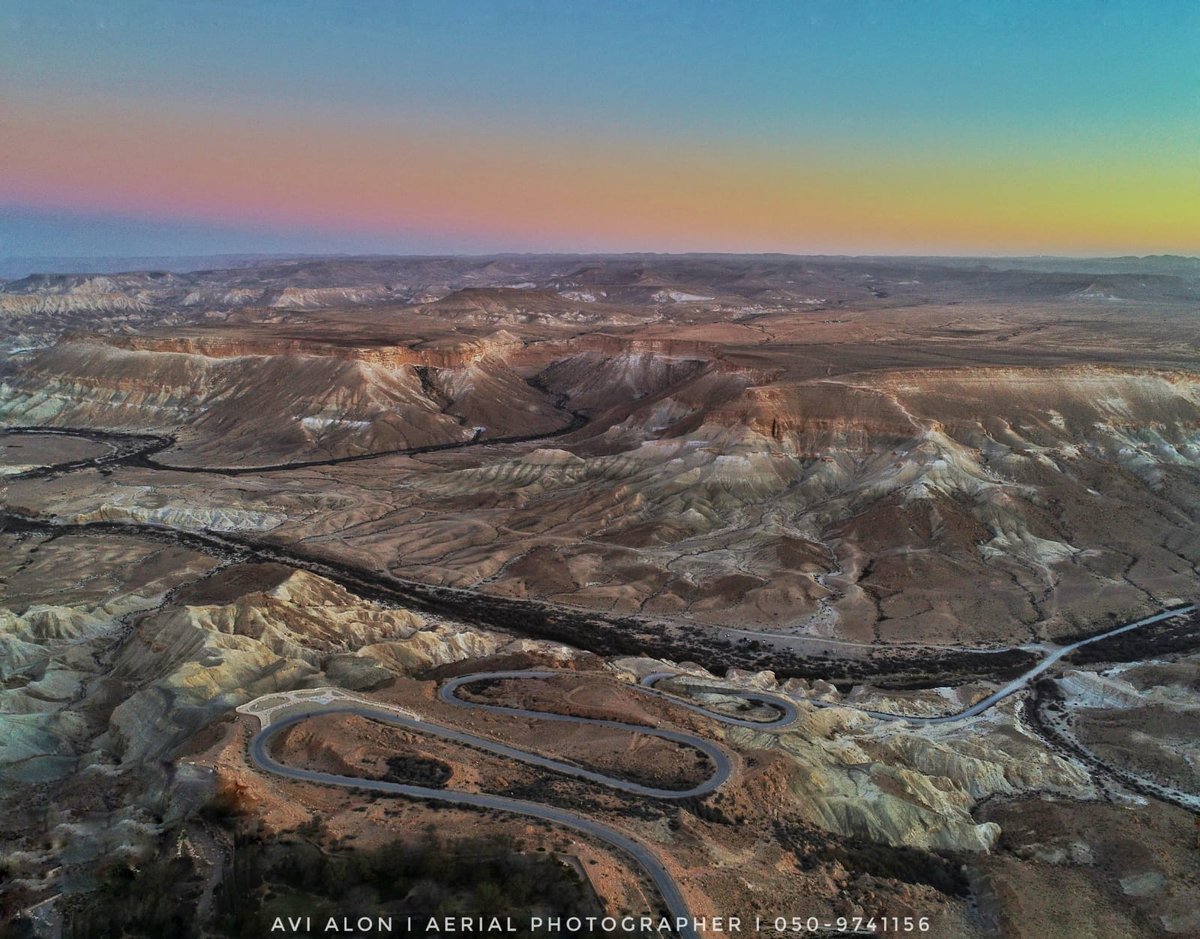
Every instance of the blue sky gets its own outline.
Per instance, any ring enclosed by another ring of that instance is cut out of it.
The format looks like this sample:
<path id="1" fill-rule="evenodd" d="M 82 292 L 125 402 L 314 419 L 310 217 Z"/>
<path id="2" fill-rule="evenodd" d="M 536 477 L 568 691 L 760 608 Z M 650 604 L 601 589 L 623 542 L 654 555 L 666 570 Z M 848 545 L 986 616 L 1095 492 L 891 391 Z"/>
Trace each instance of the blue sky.
<path id="1" fill-rule="evenodd" d="M 369 126 L 384 129 L 400 142 L 452 140 L 475 149 L 483 166 L 491 148 L 539 151 L 566 179 L 573 146 L 605 149 L 607 169 L 620 160 L 629 179 L 645 178 L 669 162 L 723 161 L 726 170 L 682 172 L 674 202 L 707 197 L 696 178 L 736 194 L 760 168 L 855 163 L 867 181 L 888 180 L 899 154 L 974 180 L 979 187 L 1083 160 L 1107 166 L 1110 185 L 1097 176 L 1095 199 L 1114 189 L 1151 191 L 1200 163 L 1200 4 L 1177 2 L 817 2 L 427 2 L 172 2 L 0 0 L 0 81 L 16 115 L 12 133 L 45 138 L 43 149 L 15 153 L 9 184 L 0 182 L 0 251 L 82 253 L 100 240 L 132 251 L 148 237 L 189 252 L 197 246 L 312 244 L 414 247 L 596 247 L 554 218 L 548 190 L 516 171 L 511 182 L 546 219 L 543 229 L 506 231 L 494 206 L 474 225 L 452 181 L 443 180 L 445 210 L 406 219 L 399 194 L 395 231 L 382 226 L 365 204 L 339 215 L 327 199 L 298 221 L 289 207 L 241 212 L 235 186 L 212 186 L 200 208 L 129 183 L 127 202 L 113 192 L 113 179 L 88 165 L 88 147 L 102 155 L 122 146 L 125 117 L 177 134 L 180 122 L 198 133 L 211 124 L 215 145 L 289 119 L 315 137 L 347 136 Z M 862 229 L 861 247 L 934 244 L 933 224 L 901 205 L 895 233 Z M 686 232 L 660 234 L 652 219 L 631 218 L 627 236 L 614 218 L 602 220 L 608 247 L 640 249 L 654 236 L 686 248 Z M 1190 219 L 1172 219 L 1160 242 L 1145 240 L 1145 250 L 1183 249 L 1200 220 L 1195 188 L 1179 193 Z M 820 231 L 798 229 L 794 244 L 774 243 L 792 230 L 773 219 L 762 227 L 760 244 L 786 250 L 820 248 Z M 593 190 L 589 205 L 601 205 L 618 176 L 577 160 L 579 186 Z M 84 152 L 54 175 L 40 170 L 36 153 L 81 143 Z M 282 172 L 313 175 L 303 152 L 281 150 L 275 157 Z M 719 247 L 723 216 L 714 210 L 694 246 Z M 729 219 L 731 250 L 755 240 L 753 225 Z M 430 156 L 415 157 L 403 193 L 420 189 Z M 1084 211 L 1079 241 L 1057 244 L 1063 252 L 1088 248 L 1082 232 L 1097 222 Z M 1104 218 L 1116 241 L 1128 198 Z M 169 160 L 137 170 L 145 177 L 170 176 Z M 995 247 L 1015 237 L 997 215 Z M 831 238 L 829 249 L 853 247 L 853 231 Z M 1050 248 L 1031 229 L 1027 248 Z M 1145 155 L 1144 180 L 1129 175 Z M 930 189 L 927 200 L 960 198 Z M 388 175 L 381 162 L 362 171 Z M 1130 232 L 1149 228 L 1130 216 Z M 918 185 L 899 173 L 897 187 Z M 175 185 L 188 186 L 182 166 Z"/>

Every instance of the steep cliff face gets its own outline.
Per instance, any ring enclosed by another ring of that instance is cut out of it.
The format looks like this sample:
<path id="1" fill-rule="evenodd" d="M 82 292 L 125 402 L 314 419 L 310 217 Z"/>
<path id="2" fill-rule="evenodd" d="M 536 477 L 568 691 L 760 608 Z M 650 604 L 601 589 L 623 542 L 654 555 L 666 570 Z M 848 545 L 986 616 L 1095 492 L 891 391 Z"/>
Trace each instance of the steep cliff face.
<path id="1" fill-rule="evenodd" d="M 0 418 L 7 423 L 151 430 L 178 433 L 185 447 L 167 460 L 176 463 L 270 463 L 461 442 L 477 436 L 498 437 L 554 431 L 568 420 L 550 395 L 530 386 L 508 366 L 502 354 L 521 344 L 502 333 L 490 339 L 439 349 L 333 347 L 299 341 L 288 343 L 186 338 L 172 339 L 68 340 L 40 353 L 15 376 L 0 385 Z"/>
<path id="2" fill-rule="evenodd" d="M 1054 370 L 992 367 L 967 370 L 886 371 L 796 384 L 782 383 L 750 387 L 740 399 L 712 412 L 710 421 L 729 426 L 744 425 L 785 445 L 792 452 L 815 455 L 829 449 L 878 450 L 927 432 L 943 433 L 978 449 L 1067 447 L 1071 441 L 1099 439 L 1106 434 L 1165 432 L 1164 446 L 1194 447 L 1194 434 L 1200 427 L 1200 382 L 1194 374 L 1081 367 Z"/>
<path id="3" fill-rule="evenodd" d="M 952 431 L 980 425 L 994 436 L 1008 433 L 1035 447 L 1042 438 L 1052 445 L 1070 437 L 1090 438 L 1094 432 L 1135 428 L 1162 428 L 1171 433 L 1189 433 L 1200 426 L 1200 382 L 1195 373 L 1146 369 L 1142 370 L 1080 366 L 1050 370 L 1035 368 L 987 368 L 913 372 L 903 371 L 884 373 L 872 383 L 904 403 L 920 419 L 937 421 Z"/>
<path id="4" fill-rule="evenodd" d="M 750 387 L 738 398 L 714 410 L 706 419 L 714 425 L 745 428 L 783 444 L 788 451 L 800 456 L 819 456 L 831 451 L 863 452 L 887 447 L 911 437 L 915 428 L 914 421 L 898 401 L 870 387 L 860 387 L 837 382 L 816 382 L 801 384 L 780 384 Z"/>
<path id="5" fill-rule="evenodd" d="M 0 388 L 0 414 L 7 423 L 173 431 L 199 443 L 177 462 L 277 462 L 280 455 L 321 455 L 434 444 L 469 439 L 472 433 L 423 394 L 420 378 L 411 367 L 395 370 L 337 357 L 305 357 L 281 355 L 212 357 L 183 352 L 131 350 L 100 343 L 67 342 L 41 354 L 16 379 Z"/>
<path id="6" fill-rule="evenodd" d="M 0 419 L 7 423 L 154 430 L 179 434 L 182 448 L 169 459 L 176 464 L 271 463 L 463 442 L 473 439 L 548 434 L 572 420 L 562 405 L 589 412 L 598 428 L 619 424 L 608 444 L 661 433 L 668 423 L 694 426 L 706 407 L 745 388 L 752 375 L 713 368 L 711 361 L 695 357 L 696 344 L 599 341 L 533 349 L 512 333 L 502 329 L 480 337 L 395 344 L 321 340 L 277 330 L 230 329 L 105 337 L 75 335 L 39 352 L 0 385 Z"/>
<path id="7" fill-rule="evenodd" d="M 120 292 L 89 292 L 85 294 L 44 295 L 0 295 L 0 314 L 10 317 L 25 317 L 37 314 L 96 313 L 123 313 L 133 311 L 144 311 L 152 308 L 150 303 Z"/>

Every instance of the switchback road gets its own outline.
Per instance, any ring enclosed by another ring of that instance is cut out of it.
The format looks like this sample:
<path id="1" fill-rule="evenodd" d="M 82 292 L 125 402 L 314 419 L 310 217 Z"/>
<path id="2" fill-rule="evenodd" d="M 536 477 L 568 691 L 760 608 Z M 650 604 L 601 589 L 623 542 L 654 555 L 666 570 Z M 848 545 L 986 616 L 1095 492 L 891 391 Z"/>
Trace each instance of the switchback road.
<path id="1" fill-rule="evenodd" d="M 508 812 L 553 822 L 595 837 L 629 855 L 652 879 L 682 937 L 695 938 L 688 907 L 677 883 L 655 853 L 641 841 L 583 815 L 548 805 L 496 795 L 440 789 L 336 774 L 290 766 L 273 758 L 270 744 L 285 730 L 323 714 L 350 714 L 446 739 L 565 775 L 580 778 L 635 795 L 661 799 L 678 799 L 704 795 L 720 787 L 732 773 L 728 753 L 709 740 L 686 733 L 660 728 L 472 701 L 461 697 L 458 692 L 469 685 L 495 680 L 544 680 L 565 676 L 588 678 L 588 673 L 547 670 L 479 672 L 451 679 L 439 689 L 440 700 L 455 707 L 556 722 L 598 726 L 660 737 L 703 752 L 713 763 L 713 772 L 701 783 L 685 791 L 652 787 L 593 771 L 390 708 L 368 705 L 360 700 L 335 697 L 328 701 L 297 697 L 295 706 L 303 709 L 275 721 L 260 713 L 260 720 L 268 721 L 251 740 L 250 757 L 260 769 L 291 779 Z M 623 687 L 664 698 L 724 724 L 780 729 L 793 723 L 798 712 L 786 699 L 734 689 L 712 688 L 714 692 L 777 708 L 781 715 L 773 721 L 755 722 L 713 711 L 652 689 L 653 682 Z M 238 709 L 256 715 L 255 701 Z M 273 694 L 259 700 L 279 702 L 287 697 Z"/>

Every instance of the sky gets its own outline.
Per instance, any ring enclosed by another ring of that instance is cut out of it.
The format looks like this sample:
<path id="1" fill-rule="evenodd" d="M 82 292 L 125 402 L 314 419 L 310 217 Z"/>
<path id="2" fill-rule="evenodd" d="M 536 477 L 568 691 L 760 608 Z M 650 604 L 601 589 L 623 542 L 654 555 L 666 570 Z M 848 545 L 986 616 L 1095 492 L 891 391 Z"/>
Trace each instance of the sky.
<path id="1" fill-rule="evenodd" d="M 1200 3 L 1093 0 L 946 2 L 939 0 L 647 0 L 369 1 L 0 0 L 0 256 L 129 256 L 218 253 L 483 253 L 503 251 L 771 251 L 808 254 L 1100 255 L 1200 252 Z"/>

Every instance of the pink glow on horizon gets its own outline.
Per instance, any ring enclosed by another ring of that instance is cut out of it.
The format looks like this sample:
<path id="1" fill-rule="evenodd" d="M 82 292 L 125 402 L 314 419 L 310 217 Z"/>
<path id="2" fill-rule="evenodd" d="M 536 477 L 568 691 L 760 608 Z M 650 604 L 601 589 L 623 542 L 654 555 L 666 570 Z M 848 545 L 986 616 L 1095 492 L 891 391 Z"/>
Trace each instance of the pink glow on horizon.
<path id="1" fill-rule="evenodd" d="M 301 120 L 224 111 L 188 112 L 160 103 L 135 109 L 109 101 L 65 102 L 9 101 L 4 120 L 5 144 L 0 199 L 11 204 L 157 217 L 188 218 L 264 227 L 296 226 L 351 233 L 419 232 L 524 247 L 559 245 L 561 250 L 590 250 L 620 245 L 651 250 L 942 250 L 1042 250 L 1069 240 L 1100 252 L 1133 241 L 1181 247 L 1200 241 L 1197 218 L 1173 209 L 1191 184 L 1163 174 L 1127 198 L 1117 219 L 1095 195 L 1104 185 L 1103 173 L 1075 165 L 1041 167 L 1041 177 L 1031 177 L 1018 165 L 969 170 L 903 155 L 825 152 L 792 157 L 709 147 L 494 130 L 381 124 L 343 115 Z"/>

